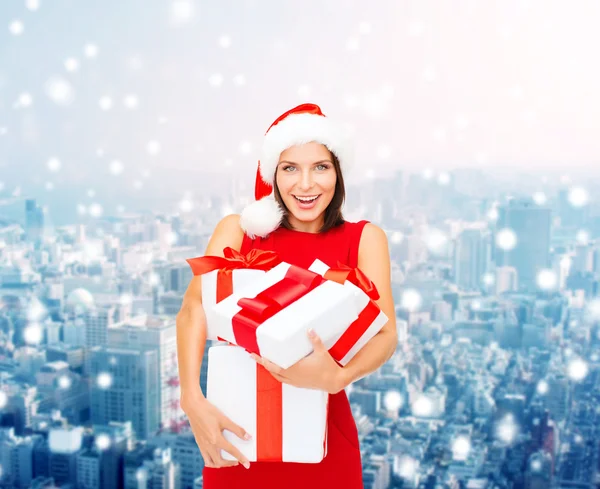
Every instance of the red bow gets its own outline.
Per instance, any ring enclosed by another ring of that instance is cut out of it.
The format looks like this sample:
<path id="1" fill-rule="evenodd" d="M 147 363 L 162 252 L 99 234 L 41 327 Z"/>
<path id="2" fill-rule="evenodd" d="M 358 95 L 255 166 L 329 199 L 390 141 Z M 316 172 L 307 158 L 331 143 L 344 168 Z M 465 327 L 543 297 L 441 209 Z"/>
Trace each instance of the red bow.
<path id="1" fill-rule="evenodd" d="M 253 269 L 267 271 L 282 262 L 276 252 L 256 249 L 252 249 L 248 254 L 244 255 L 230 247 L 227 247 L 223 249 L 224 256 L 205 256 L 188 259 L 186 259 L 192 270 L 194 276 L 202 275 L 218 269 L 217 278 L 217 303 L 233 294 L 232 271 L 238 269 Z"/>
<path id="2" fill-rule="evenodd" d="M 232 325 L 237 345 L 244 347 L 247 351 L 260 355 L 256 334 L 256 330 L 267 320 L 323 283 L 325 279 L 319 274 L 291 265 L 283 279 L 275 284 L 265 289 L 253 298 L 242 298 L 237 302 L 241 309 L 232 319 Z"/>
<path id="3" fill-rule="evenodd" d="M 324 275 L 325 279 L 334 281 L 342 284 L 346 281 L 351 282 L 365 292 L 371 300 L 378 300 L 380 296 L 374 283 L 358 268 L 352 268 L 338 261 L 337 268 L 330 268 Z"/>

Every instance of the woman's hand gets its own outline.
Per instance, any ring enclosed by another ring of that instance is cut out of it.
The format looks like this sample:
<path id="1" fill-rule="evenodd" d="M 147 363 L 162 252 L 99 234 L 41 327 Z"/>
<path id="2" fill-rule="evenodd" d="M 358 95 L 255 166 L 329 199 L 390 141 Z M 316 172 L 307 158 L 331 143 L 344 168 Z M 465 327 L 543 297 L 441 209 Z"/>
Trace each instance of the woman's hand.
<path id="1" fill-rule="evenodd" d="M 217 408 L 206 399 L 198 388 L 198 392 L 181 396 L 181 407 L 189 419 L 192 431 L 205 463 L 206 467 L 216 468 L 234 466 L 240 463 L 248 470 L 250 463 L 240 451 L 224 438 L 222 430 L 226 429 L 237 435 L 240 439 L 249 440 L 250 436 L 244 429 L 234 423 Z M 221 448 L 238 459 L 234 461 L 225 460 L 221 457 Z"/>
<path id="2" fill-rule="evenodd" d="M 289 384 L 297 387 L 310 388 L 325 391 L 331 394 L 339 392 L 346 387 L 343 368 L 337 364 L 320 339 L 313 330 L 308 330 L 308 336 L 311 341 L 314 351 L 309 355 L 296 363 L 287 369 L 283 369 L 271 362 L 254 354 L 251 355 L 254 360 L 262 365 L 280 382 Z"/>

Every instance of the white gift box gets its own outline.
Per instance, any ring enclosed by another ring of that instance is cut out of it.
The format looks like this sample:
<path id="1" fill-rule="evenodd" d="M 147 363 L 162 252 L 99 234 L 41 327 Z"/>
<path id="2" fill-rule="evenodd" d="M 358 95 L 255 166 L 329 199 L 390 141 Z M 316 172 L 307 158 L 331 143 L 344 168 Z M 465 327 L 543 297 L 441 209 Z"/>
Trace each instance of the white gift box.
<path id="1" fill-rule="evenodd" d="M 209 348 L 208 356 L 207 399 L 235 423 L 251 434 L 252 438 L 246 441 L 227 430 L 223 431 L 224 437 L 244 454 L 250 462 L 264 460 L 260 457 L 262 452 L 258 444 L 266 442 L 264 434 L 257 433 L 259 408 L 257 404 L 260 400 L 257 390 L 257 368 L 264 368 L 257 364 L 243 348 L 229 345 L 220 345 Z M 323 391 L 295 387 L 277 382 L 281 389 L 281 462 L 318 463 L 324 458 L 327 452 L 326 447 L 328 394 Z M 232 455 L 222 450 L 222 457 L 227 460 L 236 460 Z"/>
<path id="2" fill-rule="evenodd" d="M 207 321 L 207 338 L 213 340 L 217 340 L 218 330 L 214 328 L 213 307 L 217 302 L 217 276 L 220 270 L 215 270 L 202 275 L 202 302 Z M 235 269 L 231 271 L 232 288 L 234 292 L 241 290 L 254 282 L 263 276 L 266 272 L 262 270 L 250 269 Z"/>
<path id="3" fill-rule="evenodd" d="M 312 328 L 321 339 L 326 348 L 330 348 L 350 324 L 359 317 L 356 302 L 359 288 L 350 283 L 342 284 L 327 280 L 263 322 L 255 331 L 257 344 L 260 355 L 284 369 L 289 367 L 313 351 L 312 345 L 307 335 L 308 328 Z M 209 321 L 213 334 L 231 343 L 238 345 L 234 331 L 234 317 L 243 309 L 237 304 L 241 298 L 254 298 L 261 292 L 284 279 L 291 265 L 284 262 L 265 273 L 240 291 L 234 290 L 233 294 L 213 307 Z"/>
<path id="4" fill-rule="evenodd" d="M 376 315 L 370 324 L 364 329 L 366 325 L 358 328 L 361 333 L 358 339 L 352 341 L 352 346 L 348 349 L 344 348 L 343 351 L 347 351 L 342 358 L 336 358 L 343 367 L 356 355 L 356 353 L 361 349 L 379 332 L 388 321 L 388 317 L 382 310 L 374 311 Z M 356 310 L 359 311 L 359 317 L 361 317 L 360 311 L 364 311 L 369 315 L 366 309 L 371 300 L 365 292 L 351 282 L 347 281 L 343 285 L 354 291 L 355 303 Z M 316 259 L 311 266 L 310 270 L 323 275 L 331 268 L 321 261 Z M 348 330 L 344 330 L 336 335 L 333 340 L 335 346 L 342 336 L 346 334 Z"/>

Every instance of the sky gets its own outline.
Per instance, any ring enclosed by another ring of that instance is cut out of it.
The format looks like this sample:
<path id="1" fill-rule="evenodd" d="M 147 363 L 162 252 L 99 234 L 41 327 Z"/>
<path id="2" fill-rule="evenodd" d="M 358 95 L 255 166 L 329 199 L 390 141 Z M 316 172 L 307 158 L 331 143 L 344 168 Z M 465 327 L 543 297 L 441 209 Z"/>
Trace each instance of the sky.
<path id="1" fill-rule="evenodd" d="M 6 191 L 19 186 L 31 193 L 64 192 L 75 200 L 85 199 L 90 189 L 97 199 L 112 202 L 124 193 L 163 196 L 209 189 L 235 175 L 251 188 L 262 137 L 273 120 L 290 108 L 305 101 L 319 104 L 326 115 L 340 121 L 352 133 L 357 161 L 348 180 L 359 181 L 368 172 L 382 174 L 398 169 L 417 172 L 424 167 L 445 171 L 460 167 L 539 172 L 587 171 L 600 164 L 600 65 L 595 61 L 600 40 L 600 2 L 593 0 L 565 1 L 385 0 L 374 2 L 327 0 L 102 0 L 3 0 L 0 4 L 0 181 Z"/>

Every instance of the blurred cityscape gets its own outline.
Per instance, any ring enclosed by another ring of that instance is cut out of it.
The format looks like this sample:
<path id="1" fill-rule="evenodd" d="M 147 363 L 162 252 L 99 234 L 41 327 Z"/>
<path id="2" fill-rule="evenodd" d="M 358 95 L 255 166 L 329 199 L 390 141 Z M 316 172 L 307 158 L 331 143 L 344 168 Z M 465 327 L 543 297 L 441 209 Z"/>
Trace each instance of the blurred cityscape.
<path id="1" fill-rule="evenodd" d="M 564 179 L 529 192 L 520 181 L 499 183 L 477 169 L 452 172 L 407 174 L 399 171 L 386 178 L 369 177 L 359 186 L 348 187 L 345 217 L 349 220 L 369 219 L 388 232 L 399 339 L 396 355 L 378 371 L 347 388 L 359 432 L 365 489 L 531 489 L 600 487 L 600 209 L 590 200 L 589 191 Z M 231 192 L 180 203 L 176 213 L 142 212 L 105 216 L 91 208 L 70 225 L 48 227 L 49 213 L 33 198 L 0 193 L 0 488 L 134 488 L 201 489 L 203 462 L 179 403 L 175 318 L 192 273 L 184 259 L 202 255 L 216 223 L 228 212 L 239 212 L 245 202 L 233 184 Z M 207 365 L 204 361 L 200 383 L 205 392 Z"/>

